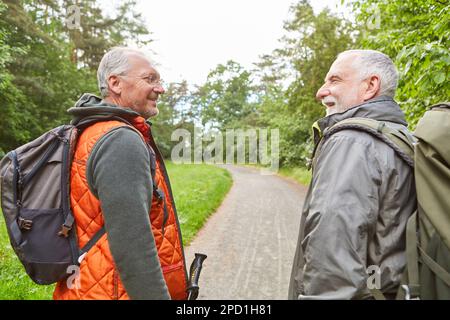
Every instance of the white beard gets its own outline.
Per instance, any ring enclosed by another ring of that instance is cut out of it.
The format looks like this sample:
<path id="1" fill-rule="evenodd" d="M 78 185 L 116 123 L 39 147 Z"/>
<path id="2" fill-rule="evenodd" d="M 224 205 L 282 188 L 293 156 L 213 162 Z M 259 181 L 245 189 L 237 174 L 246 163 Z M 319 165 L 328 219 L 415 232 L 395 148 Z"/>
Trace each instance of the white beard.
<path id="1" fill-rule="evenodd" d="M 326 108 L 326 116 L 329 116 L 336 113 L 340 113 L 345 112 L 348 108 L 341 103 L 335 98 L 331 96 L 328 96 L 323 99 L 322 98 L 322 103 Z M 325 103 L 334 103 L 334 105 L 330 107 Z"/>

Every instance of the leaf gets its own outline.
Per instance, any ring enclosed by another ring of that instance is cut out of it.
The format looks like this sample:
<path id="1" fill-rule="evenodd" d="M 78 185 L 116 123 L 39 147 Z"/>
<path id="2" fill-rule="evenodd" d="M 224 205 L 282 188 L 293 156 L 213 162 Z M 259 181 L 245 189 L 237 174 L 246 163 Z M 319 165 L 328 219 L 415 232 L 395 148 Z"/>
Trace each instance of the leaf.
<path id="1" fill-rule="evenodd" d="M 442 61 L 443 61 L 448 65 L 450 65 L 450 56 L 444 56 L 442 57 Z"/>
<path id="2" fill-rule="evenodd" d="M 445 78 L 445 73 L 443 72 L 439 72 L 439 73 L 435 75 L 433 79 L 436 84 L 440 84 L 444 82 L 446 77 Z"/>
<path id="3" fill-rule="evenodd" d="M 409 59 L 404 69 L 403 73 L 405 76 L 408 72 L 410 68 L 412 63 L 412 59 Z"/>

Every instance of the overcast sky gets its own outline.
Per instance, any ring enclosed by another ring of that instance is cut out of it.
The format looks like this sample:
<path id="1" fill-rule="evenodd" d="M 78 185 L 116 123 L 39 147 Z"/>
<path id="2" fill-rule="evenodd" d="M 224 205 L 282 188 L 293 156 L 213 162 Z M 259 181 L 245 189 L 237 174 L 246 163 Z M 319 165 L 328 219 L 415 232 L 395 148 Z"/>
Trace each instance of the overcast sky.
<path id="1" fill-rule="evenodd" d="M 155 51 L 154 60 L 160 64 L 159 70 L 164 80 L 170 82 L 178 81 L 185 79 L 191 84 L 200 84 L 205 81 L 208 73 L 218 64 L 233 59 L 248 68 L 252 68 L 252 63 L 257 62 L 260 55 L 272 52 L 275 48 L 279 47 L 278 40 L 283 34 L 283 23 L 289 16 L 289 6 L 296 1 L 290 0 L 144 0 L 138 0 L 138 7 L 153 34 L 151 48 Z M 340 0 L 311 0 L 316 13 L 327 6 L 334 11 L 341 9 Z"/>

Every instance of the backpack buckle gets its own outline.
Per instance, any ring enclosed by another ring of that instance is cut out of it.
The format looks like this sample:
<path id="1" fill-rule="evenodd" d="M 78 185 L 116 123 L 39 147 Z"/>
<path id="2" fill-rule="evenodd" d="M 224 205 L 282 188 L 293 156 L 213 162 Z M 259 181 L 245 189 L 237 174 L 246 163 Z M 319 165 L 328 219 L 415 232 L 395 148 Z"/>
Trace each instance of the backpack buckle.
<path id="1" fill-rule="evenodd" d="M 407 300 L 420 300 L 418 292 L 417 294 L 415 294 L 417 290 L 413 290 L 416 288 L 418 289 L 418 286 L 417 286 L 412 285 L 412 287 L 407 285 L 401 285 L 400 287 L 404 292 L 404 299 Z"/>
<path id="2" fill-rule="evenodd" d="M 23 218 L 19 217 L 18 220 L 18 225 L 21 230 L 23 230 L 27 231 L 31 230 L 33 223 L 33 221 L 31 220 L 27 220 Z"/>
<path id="3" fill-rule="evenodd" d="M 62 236 L 66 238 L 69 236 L 69 232 L 70 232 L 72 228 L 64 224 L 63 224 L 61 229 L 58 233 L 58 236 Z"/>

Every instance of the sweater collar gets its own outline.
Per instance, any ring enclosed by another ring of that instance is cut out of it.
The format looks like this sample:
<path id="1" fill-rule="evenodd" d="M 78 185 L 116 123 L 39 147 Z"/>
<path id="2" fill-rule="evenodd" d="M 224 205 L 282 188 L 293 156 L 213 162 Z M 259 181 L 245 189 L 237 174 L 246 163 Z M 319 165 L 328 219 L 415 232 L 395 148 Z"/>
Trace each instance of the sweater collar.
<path id="1" fill-rule="evenodd" d="M 327 128 L 341 121 L 349 118 L 358 117 L 368 118 L 380 121 L 384 121 L 402 124 L 402 125 L 407 126 L 404 114 L 399 105 L 391 98 L 387 96 L 380 96 L 353 107 L 341 113 L 336 113 L 318 120 L 318 126 L 322 132 Z"/>
<path id="2" fill-rule="evenodd" d="M 356 117 L 368 118 L 376 120 L 396 123 L 407 126 L 404 114 L 400 107 L 391 97 L 385 96 L 380 96 L 353 107 L 341 113 L 336 113 L 318 120 L 312 125 L 314 142 L 316 145 L 320 140 L 324 131 L 326 129 L 343 120 Z"/>
<path id="3" fill-rule="evenodd" d="M 147 142 L 151 136 L 150 122 L 146 120 L 136 112 L 128 108 L 122 107 L 106 102 L 99 97 L 93 94 L 85 93 L 79 99 L 72 108 L 68 109 L 68 113 L 73 117 L 71 123 L 75 125 L 90 119 L 102 119 L 106 120 L 111 119 L 122 119 L 134 126 L 144 137 Z"/>

